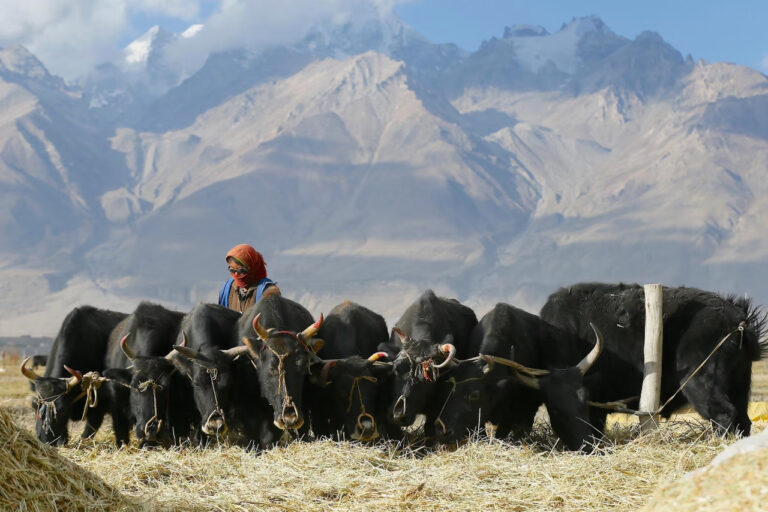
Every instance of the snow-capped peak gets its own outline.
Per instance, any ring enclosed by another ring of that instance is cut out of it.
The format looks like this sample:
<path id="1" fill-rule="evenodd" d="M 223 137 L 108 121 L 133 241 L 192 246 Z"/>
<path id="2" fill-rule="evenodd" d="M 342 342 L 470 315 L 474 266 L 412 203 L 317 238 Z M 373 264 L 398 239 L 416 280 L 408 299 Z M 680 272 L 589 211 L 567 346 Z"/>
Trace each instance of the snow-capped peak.
<path id="1" fill-rule="evenodd" d="M 578 46 L 582 38 L 589 33 L 610 31 L 598 16 L 591 16 L 580 18 L 574 18 L 569 24 L 564 24 L 558 32 L 550 35 L 544 28 L 528 25 L 518 25 L 505 29 L 504 40 L 513 45 L 517 58 L 525 67 L 535 72 L 551 62 L 560 70 L 570 74 L 574 73 L 580 63 L 578 56 Z"/>
<path id="2" fill-rule="evenodd" d="M 129 64 L 143 64 L 147 62 L 154 42 L 161 30 L 159 26 L 155 25 L 148 30 L 148 31 L 128 45 L 124 48 L 125 62 Z"/>
<path id="3" fill-rule="evenodd" d="M 195 36 L 205 26 L 202 24 L 193 24 L 180 34 L 181 38 L 187 39 Z"/>

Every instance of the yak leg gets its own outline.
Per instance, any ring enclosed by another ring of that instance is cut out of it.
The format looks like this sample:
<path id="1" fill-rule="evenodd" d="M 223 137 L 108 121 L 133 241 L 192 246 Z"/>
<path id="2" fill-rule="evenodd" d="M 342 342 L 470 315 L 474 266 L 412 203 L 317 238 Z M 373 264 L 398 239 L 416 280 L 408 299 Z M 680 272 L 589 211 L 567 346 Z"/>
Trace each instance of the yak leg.
<path id="1" fill-rule="evenodd" d="M 90 438 L 94 436 L 102 424 L 105 415 L 105 411 L 103 407 L 96 407 L 94 408 L 89 408 L 86 414 L 85 422 L 85 426 L 81 435 L 82 439 Z"/>
<path id="2" fill-rule="evenodd" d="M 710 421 L 716 431 L 723 432 L 728 430 L 733 431 L 736 427 L 736 408 L 725 390 L 715 378 L 713 372 L 706 375 L 698 375 L 690 380 L 682 392 L 696 411 L 705 419 Z"/>
<path id="3" fill-rule="evenodd" d="M 113 412 L 112 417 L 112 421 L 116 446 L 119 448 L 124 445 L 129 445 L 131 423 L 130 419 L 123 413 L 119 413 Z"/>
<path id="4" fill-rule="evenodd" d="M 731 373 L 731 383 L 728 394 L 731 402 L 735 408 L 735 420 L 732 429 L 738 435 L 749 436 L 751 429 L 751 421 L 748 414 L 748 408 L 752 375 L 751 374 L 752 365 L 751 361 L 746 361 Z"/>

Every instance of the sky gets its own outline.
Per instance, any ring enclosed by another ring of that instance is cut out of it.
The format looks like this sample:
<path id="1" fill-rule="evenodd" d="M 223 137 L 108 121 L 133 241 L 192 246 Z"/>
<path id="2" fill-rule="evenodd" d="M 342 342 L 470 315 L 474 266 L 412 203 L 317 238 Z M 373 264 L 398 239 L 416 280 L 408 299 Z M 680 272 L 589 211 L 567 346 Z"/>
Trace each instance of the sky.
<path id="1" fill-rule="evenodd" d="M 768 73 L 768 1 L 764 0 L 668 0 L 664 1 L 592 0 L 575 2 L 571 0 L 65 0 L 0 0 L 0 46 L 18 43 L 26 46 L 54 73 L 71 80 L 86 73 L 96 64 L 119 58 L 123 47 L 157 23 L 169 31 L 180 32 L 192 24 L 203 23 L 206 27 L 192 49 L 199 61 L 206 53 L 245 44 L 252 47 L 273 43 L 285 43 L 299 38 L 310 26 L 322 19 L 354 20 L 372 12 L 394 12 L 433 42 L 452 42 L 467 50 L 475 50 L 483 40 L 501 36 L 505 26 L 520 24 L 541 25 L 552 33 L 575 17 L 597 15 L 617 34 L 631 38 L 646 30 L 655 31 L 684 55 L 690 54 L 696 59 L 734 62 Z"/>

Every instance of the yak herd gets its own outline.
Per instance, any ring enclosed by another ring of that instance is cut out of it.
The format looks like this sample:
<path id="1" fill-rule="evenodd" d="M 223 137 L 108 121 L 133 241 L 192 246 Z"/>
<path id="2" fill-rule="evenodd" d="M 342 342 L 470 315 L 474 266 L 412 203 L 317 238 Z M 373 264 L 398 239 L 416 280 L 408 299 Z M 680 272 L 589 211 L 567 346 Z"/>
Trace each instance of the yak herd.
<path id="1" fill-rule="evenodd" d="M 494 424 L 499 437 L 527 435 L 540 405 L 545 404 L 553 430 L 567 449 L 589 451 L 600 439 L 611 403 L 636 408 L 643 378 L 644 290 L 637 284 L 582 283 L 561 289 L 550 295 L 538 316 L 501 302 L 479 320 L 473 310 L 454 299 L 438 297 L 429 289 L 407 308 L 390 332 L 380 314 L 347 300 L 316 320 L 304 306 L 279 295 L 268 296 L 241 314 L 215 304 L 200 304 L 186 314 L 143 301 L 131 315 L 81 305 L 66 316 L 51 350 L 43 377 L 29 368 L 29 358 L 20 366 L 35 394 L 37 437 L 55 446 L 68 443 L 68 421 L 85 419 L 84 437 L 94 436 L 107 412 L 112 416 L 116 444 L 128 444 L 131 427 L 141 446 L 166 446 L 184 443 L 203 444 L 222 437 L 260 449 L 275 445 L 286 431 L 296 436 L 333 436 L 361 441 L 404 438 L 404 430 L 422 414 L 424 437 L 434 443 L 456 443 L 487 422 Z M 717 429 L 748 436 L 751 423 L 747 414 L 752 362 L 760 359 L 768 344 L 762 337 L 766 316 L 748 300 L 685 287 L 664 287 L 663 296 L 662 417 L 688 403 Z"/>

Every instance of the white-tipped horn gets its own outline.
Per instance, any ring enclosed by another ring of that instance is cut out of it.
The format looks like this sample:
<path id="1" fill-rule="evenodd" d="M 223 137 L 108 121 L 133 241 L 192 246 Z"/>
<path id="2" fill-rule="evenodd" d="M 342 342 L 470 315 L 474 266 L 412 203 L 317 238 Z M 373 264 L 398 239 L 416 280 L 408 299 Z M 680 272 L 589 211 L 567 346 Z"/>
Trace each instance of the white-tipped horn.
<path id="1" fill-rule="evenodd" d="M 434 365 L 435 368 L 442 368 L 448 365 L 456 354 L 456 349 L 454 345 L 449 343 L 447 343 L 440 346 L 439 350 L 443 353 L 447 353 L 447 356 L 443 362 L 437 365 Z"/>
<path id="2" fill-rule="evenodd" d="M 22 363 L 20 367 L 21 373 L 30 380 L 33 382 L 41 378 L 31 370 L 26 367 L 28 363 L 32 358 L 32 356 L 28 356 Z"/>
<path id="3" fill-rule="evenodd" d="M 596 336 L 596 341 L 594 346 L 584 359 L 578 363 L 577 367 L 584 376 L 590 368 L 594 364 L 601 353 L 603 348 L 603 336 L 596 326 L 590 322 L 590 324 Z"/>

